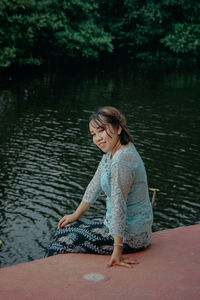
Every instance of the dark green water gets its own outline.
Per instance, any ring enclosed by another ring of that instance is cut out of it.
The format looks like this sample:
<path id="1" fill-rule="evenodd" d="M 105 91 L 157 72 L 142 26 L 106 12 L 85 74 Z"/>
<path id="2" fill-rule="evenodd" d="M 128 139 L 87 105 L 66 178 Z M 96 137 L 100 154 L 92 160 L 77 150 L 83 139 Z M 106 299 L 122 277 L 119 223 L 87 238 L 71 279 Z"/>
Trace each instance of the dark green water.
<path id="1" fill-rule="evenodd" d="M 80 201 L 86 187 L 94 172 L 100 158 L 100 154 L 90 140 L 87 133 L 87 121 L 90 114 L 98 107 L 104 105 L 113 105 L 120 109 L 126 115 L 129 127 L 135 139 L 135 144 L 145 163 L 149 181 L 149 186 L 159 188 L 156 199 L 156 205 L 154 209 L 154 231 L 200 223 L 199 172 L 200 160 L 199 147 L 200 143 L 199 132 L 200 73 L 193 71 L 167 71 L 143 70 L 137 71 L 116 67 L 111 70 L 99 67 L 95 70 L 65 70 L 33 72 L 29 72 L 17 74 L 1 74 L 0 101 L 0 238 L 3 242 L 0 251 L 0 266 L 2 267 L 43 257 L 44 252 L 60 218 L 65 214 L 70 213 L 75 209 Z M 104 199 L 100 199 L 87 213 L 90 218 L 93 214 L 104 215 L 105 209 Z"/>

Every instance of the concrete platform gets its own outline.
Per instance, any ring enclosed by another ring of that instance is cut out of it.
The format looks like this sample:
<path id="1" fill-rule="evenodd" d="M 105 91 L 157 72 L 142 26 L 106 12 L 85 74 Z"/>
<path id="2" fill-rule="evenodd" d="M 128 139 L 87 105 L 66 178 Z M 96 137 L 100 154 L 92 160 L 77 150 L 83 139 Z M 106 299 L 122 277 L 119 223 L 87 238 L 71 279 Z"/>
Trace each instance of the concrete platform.
<path id="1" fill-rule="evenodd" d="M 140 262 L 131 269 L 120 267 L 114 267 L 108 268 L 106 264 L 109 258 L 108 256 L 81 254 L 71 254 L 59 255 L 31 262 L 0 269 L 0 300 L 15 300 L 31 299 L 38 300 L 66 300 L 104 300 L 108 299 L 139 300 L 147 299 L 154 300 L 178 300 L 200 300 L 200 225 L 184 227 L 157 232 L 153 234 L 153 244 L 146 250 L 139 253 L 128 255 L 137 259 Z"/>

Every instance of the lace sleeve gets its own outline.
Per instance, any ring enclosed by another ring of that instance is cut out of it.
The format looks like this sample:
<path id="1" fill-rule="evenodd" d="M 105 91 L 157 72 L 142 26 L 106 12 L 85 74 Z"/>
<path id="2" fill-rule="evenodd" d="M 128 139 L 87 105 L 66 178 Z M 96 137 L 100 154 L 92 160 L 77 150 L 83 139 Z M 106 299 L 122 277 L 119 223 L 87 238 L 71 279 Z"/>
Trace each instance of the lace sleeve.
<path id="1" fill-rule="evenodd" d="M 126 202 L 131 186 L 133 182 L 134 173 L 132 169 L 128 166 L 124 164 L 119 164 L 121 163 L 117 162 L 111 165 L 111 188 L 112 210 L 112 220 L 110 226 L 110 234 L 114 235 L 115 234 L 123 238 L 124 234 L 126 218 Z"/>
<path id="2" fill-rule="evenodd" d="M 99 195 L 102 191 L 101 184 L 101 170 L 102 160 L 101 160 L 95 174 L 90 182 L 87 187 L 82 200 L 85 202 L 90 203 L 94 203 L 96 199 L 97 199 Z"/>

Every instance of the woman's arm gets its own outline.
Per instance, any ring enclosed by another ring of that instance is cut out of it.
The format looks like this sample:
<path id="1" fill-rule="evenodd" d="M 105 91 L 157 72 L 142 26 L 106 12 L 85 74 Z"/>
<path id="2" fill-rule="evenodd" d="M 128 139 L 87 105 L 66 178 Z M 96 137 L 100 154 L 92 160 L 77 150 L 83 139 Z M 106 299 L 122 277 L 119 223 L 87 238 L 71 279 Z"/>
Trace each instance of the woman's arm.
<path id="1" fill-rule="evenodd" d="M 110 260 L 108 264 L 106 265 L 111 266 L 115 264 L 120 264 L 120 263 L 122 259 L 122 254 L 123 242 L 123 238 L 116 235 L 114 235 L 114 239 L 113 252 Z"/>
<path id="2" fill-rule="evenodd" d="M 111 167 L 111 187 L 112 209 L 112 220 L 110 226 L 110 232 L 114 238 L 114 246 L 112 255 L 110 260 L 107 266 L 118 265 L 126 267 L 131 267 L 131 264 L 137 263 L 135 260 L 122 257 L 123 242 L 123 238 L 125 229 L 126 217 L 126 203 L 129 191 L 132 183 L 133 183 L 133 179 L 134 175 L 130 167 L 126 165 L 116 162 Z"/>
<path id="3" fill-rule="evenodd" d="M 82 200 L 80 204 L 76 210 L 73 214 L 66 215 L 59 221 L 57 229 L 58 228 L 59 229 L 62 227 L 66 226 L 66 225 L 75 221 L 80 218 L 80 217 L 83 213 L 89 209 L 89 208 L 94 202 L 98 196 L 101 192 L 102 191 L 101 188 L 100 180 L 101 176 L 101 164 L 102 160 L 101 160 L 96 171 L 85 192 Z"/>
<path id="4" fill-rule="evenodd" d="M 127 202 L 128 194 L 134 181 L 134 175 L 132 170 L 129 166 L 122 164 L 118 162 L 115 162 L 111 167 L 111 190 L 112 212 L 112 219 L 110 225 L 109 231 L 112 236 L 116 235 L 120 237 L 124 236 L 126 220 L 127 208 Z"/>
<path id="5" fill-rule="evenodd" d="M 111 258 L 107 264 L 108 268 L 109 267 L 116 265 L 125 267 L 132 268 L 132 264 L 138 264 L 138 261 L 134 259 L 130 258 L 126 258 L 122 256 L 122 251 L 123 245 L 122 247 L 123 242 L 123 238 L 120 237 L 116 235 L 114 235 L 114 247 L 113 252 Z"/>
<path id="6" fill-rule="evenodd" d="M 57 228 L 60 229 L 62 227 L 66 226 L 66 225 L 75 221 L 80 218 L 82 214 L 88 210 L 91 205 L 91 203 L 87 203 L 82 200 L 80 204 L 76 210 L 73 214 L 66 215 L 59 221 L 58 226 Z"/>
<path id="7" fill-rule="evenodd" d="M 92 179 L 88 185 L 85 192 L 83 196 L 83 200 L 88 203 L 94 203 L 98 197 L 101 192 L 102 192 L 101 183 L 101 173 L 102 163 L 103 157 L 99 164 L 97 169 Z"/>

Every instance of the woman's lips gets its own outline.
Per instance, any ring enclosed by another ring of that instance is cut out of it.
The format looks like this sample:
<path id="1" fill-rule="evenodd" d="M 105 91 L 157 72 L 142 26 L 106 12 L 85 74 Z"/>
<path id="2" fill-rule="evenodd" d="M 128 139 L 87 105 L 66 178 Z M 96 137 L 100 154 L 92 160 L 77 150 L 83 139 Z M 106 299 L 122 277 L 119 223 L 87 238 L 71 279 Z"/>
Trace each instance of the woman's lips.
<path id="1" fill-rule="evenodd" d="M 106 142 L 102 142 L 97 145 L 101 148 L 104 147 L 105 143 Z"/>

